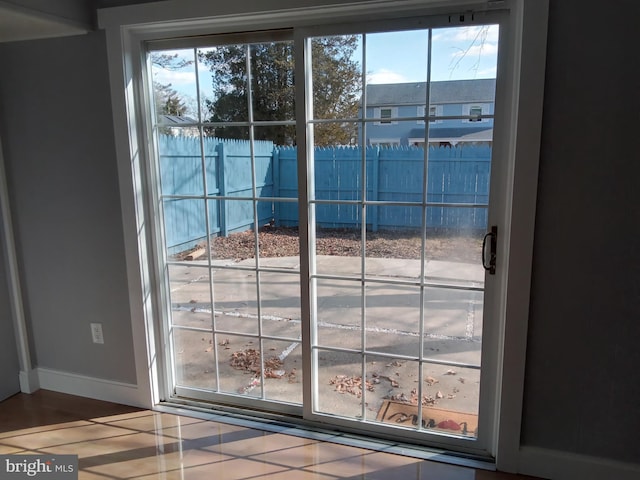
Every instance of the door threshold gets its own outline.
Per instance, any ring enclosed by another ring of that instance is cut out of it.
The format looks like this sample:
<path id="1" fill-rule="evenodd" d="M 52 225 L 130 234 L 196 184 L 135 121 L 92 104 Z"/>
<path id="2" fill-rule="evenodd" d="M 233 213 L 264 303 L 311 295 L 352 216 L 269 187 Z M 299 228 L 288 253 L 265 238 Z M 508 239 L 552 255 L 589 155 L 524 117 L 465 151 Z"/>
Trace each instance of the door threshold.
<path id="1" fill-rule="evenodd" d="M 456 452 L 430 447 L 401 442 L 380 438 L 374 438 L 362 434 L 345 432 L 338 432 L 313 425 L 301 419 L 293 419 L 287 416 L 269 412 L 255 412 L 253 416 L 245 410 L 234 408 L 229 409 L 213 405 L 206 406 L 182 403 L 175 400 L 159 403 L 153 409 L 154 411 L 189 417 L 275 433 L 282 434 L 358 448 L 399 455 L 424 460 L 489 471 L 496 471 L 494 459 L 466 453 Z"/>

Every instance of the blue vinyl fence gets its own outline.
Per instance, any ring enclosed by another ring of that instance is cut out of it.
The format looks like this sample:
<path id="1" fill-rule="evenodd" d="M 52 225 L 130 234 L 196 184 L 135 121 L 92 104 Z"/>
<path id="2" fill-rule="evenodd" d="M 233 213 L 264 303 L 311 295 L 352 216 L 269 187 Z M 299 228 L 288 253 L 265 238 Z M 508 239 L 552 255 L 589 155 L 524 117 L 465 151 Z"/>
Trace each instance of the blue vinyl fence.
<path id="1" fill-rule="evenodd" d="M 253 196 L 250 142 L 205 138 L 202 142 L 206 175 L 202 172 L 201 143 L 199 138 L 161 136 L 159 143 L 161 180 L 167 245 L 171 254 L 189 248 L 207 237 L 207 212 L 210 235 L 225 235 L 255 227 L 252 200 L 233 199 L 173 198 L 174 195 L 202 197 L 206 186 L 207 195 L 247 198 Z M 491 154 L 491 147 L 484 145 L 450 147 L 429 147 L 426 221 L 429 228 L 471 229 L 484 230 L 487 224 L 487 208 L 482 206 L 488 203 Z M 425 153 L 422 147 L 366 147 L 366 200 L 377 201 L 422 203 Z M 256 198 L 265 198 L 264 202 L 258 201 L 258 225 L 270 223 L 285 226 L 298 226 L 297 203 L 271 202 L 267 198 L 297 198 L 297 149 L 293 147 L 275 147 L 271 142 L 261 141 L 254 145 L 256 188 Z M 315 198 L 319 200 L 359 201 L 362 196 L 361 147 L 320 147 L 315 150 Z M 373 229 L 419 228 L 422 224 L 422 206 L 392 205 L 379 206 L 368 205 L 366 211 L 367 227 Z M 355 228 L 361 225 L 362 210 L 359 205 L 341 204 L 317 204 L 316 209 L 316 223 L 322 228 Z"/>
<path id="2" fill-rule="evenodd" d="M 487 224 L 487 207 L 451 207 L 446 204 L 484 205 L 488 204 L 491 155 L 491 146 L 463 146 L 458 147 L 429 147 L 429 157 L 427 183 L 427 202 L 438 204 L 426 208 L 427 224 L 429 228 L 475 229 L 484 230 Z M 422 203 L 424 175 L 424 149 L 420 147 L 366 147 L 367 200 L 374 201 Z M 361 148 L 316 148 L 315 153 L 315 198 L 319 200 L 358 200 L 362 199 Z M 395 228 L 419 228 L 422 224 L 422 210 L 420 206 L 368 206 L 366 223 L 372 230 Z M 320 227 L 335 228 L 347 228 L 361 225 L 361 207 L 357 205 L 317 204 L 316 209 L 316 222 Z M 279 180 L 280 196 L 297 197 L 297 174 L 296 147 L 278 148 Z M 282 215 L 275 219 L 276 224 L 297 226 L 297 213 L 289 217 Z"/>

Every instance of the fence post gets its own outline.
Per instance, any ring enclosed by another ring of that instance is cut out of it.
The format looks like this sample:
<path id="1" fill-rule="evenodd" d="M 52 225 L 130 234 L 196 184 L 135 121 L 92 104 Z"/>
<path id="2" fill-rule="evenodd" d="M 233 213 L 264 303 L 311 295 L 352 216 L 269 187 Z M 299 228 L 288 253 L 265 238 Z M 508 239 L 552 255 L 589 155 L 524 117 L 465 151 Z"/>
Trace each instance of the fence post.
<path id="1" fill-rule="evenodd" d="M 378 146 L 373 153 L 374 153 L 372 161 L 372 188 L 371 200 L 376 202 L 379 198 L 379 171 L 380 151 L 380 147 Z M 376 232 L 379 228 L 378 210 L 379 206 L 371 206 L 371 215 L 372 231 Z M 367 157 L 366 152 L 367 148 L 365 145 L 365 162 Z"/>
<path id="2" fill-rule="evenodd" d="M 279 148 L 274 145 L 272 153 L 272 164 L 273 186 L 273 198 L 280 198 L 280 156 L 280 152 Z M 275 226 L 279 226 L 280 222 L 280 202 L 276 201 L 272 203 L 274 204 L 273 213 L 274 217 L 273 220 Z"/>
<path id="3" fill-rule="evenodd" d="M 228 233 L 227 219 L 228 215 L 228 209 L 227 202 L 223 199 L 226 195 L 225 166 L 225 155 L 224 142 L 220 142 L 216 147 L 218 154 L 218 176 L 219 194 L 222 199 L 218 201 L 221 203 L 219 207 L 220 223 L 220 229 L 222 236 L 227 237 Z"/>

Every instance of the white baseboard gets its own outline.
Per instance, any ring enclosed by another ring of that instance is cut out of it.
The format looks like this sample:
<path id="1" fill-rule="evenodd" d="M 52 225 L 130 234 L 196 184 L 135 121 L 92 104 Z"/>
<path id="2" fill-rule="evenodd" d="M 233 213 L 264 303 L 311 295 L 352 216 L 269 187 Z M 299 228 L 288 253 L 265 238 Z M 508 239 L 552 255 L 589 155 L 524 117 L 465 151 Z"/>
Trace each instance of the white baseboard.
<path id="1" fill-rule="evenodd" d="M 19 371 L 19 377 L 20 391 L 23 393 L 30 394 L 40 389 L 39 378 L 37 370 L 33 369 L 28 371 Z"/>
<path id="2" fill-rule="evenodd" d="M 519 472 L 525 474 L 553 480 L 636 480 L 640 478 L 640 464 L 628 463 L 602 458 L 554 450 L 523 446 L 520 449 L 520 465 Z"/>
<path id="3" fill-rule="evenodd" d="M 141 399 L 140 391 L 137 385 L 108 380 L 71 373 L 43 368 L 37 368 L 37 374 L 40 388 L 53 391 L 133 406 L 148 407 Z"/>

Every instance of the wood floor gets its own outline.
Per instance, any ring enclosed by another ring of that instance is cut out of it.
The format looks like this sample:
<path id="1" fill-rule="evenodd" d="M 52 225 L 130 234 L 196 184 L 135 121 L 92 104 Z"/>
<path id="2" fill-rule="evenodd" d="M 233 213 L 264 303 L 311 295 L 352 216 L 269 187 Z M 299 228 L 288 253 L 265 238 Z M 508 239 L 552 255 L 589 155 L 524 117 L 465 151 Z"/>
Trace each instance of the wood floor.
<path id="1" fill-rule="evenodd" d="M 467 480 L 522 480 L 528 477 L 478 470 L 327 442 L 184 416 L 155 412 L 42 390 L 32 395 L 19 394 L 0 403 L 0 454 L 71 454 L 79 456 L 79 479 L 206 479 L 210 480 L 253 479 L 331 480 L 336 479 Z"/>

